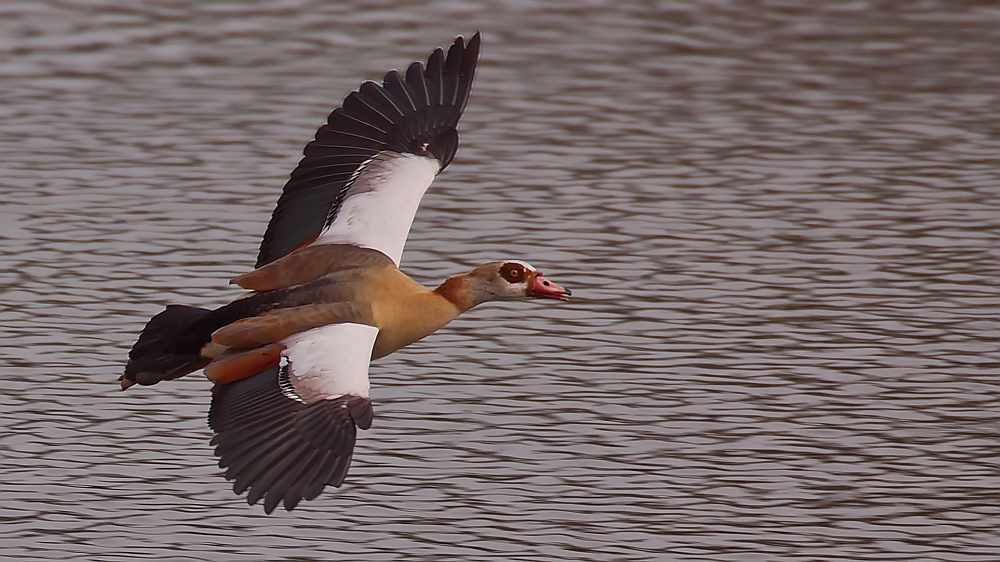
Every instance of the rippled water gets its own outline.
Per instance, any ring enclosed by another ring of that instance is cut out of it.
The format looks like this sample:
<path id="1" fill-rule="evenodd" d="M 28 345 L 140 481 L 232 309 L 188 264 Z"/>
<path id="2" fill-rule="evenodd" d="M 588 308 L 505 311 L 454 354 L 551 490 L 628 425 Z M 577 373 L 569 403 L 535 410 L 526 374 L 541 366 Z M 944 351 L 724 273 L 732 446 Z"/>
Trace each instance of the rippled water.
<path id="1" fill-rule="evenodd" d="M 143 6 L 95 0 L 88 2 L 10 2 L 0 6 L 3 33 L 2 330 L 4 554 L 17 559 L 524 560 L 996 560 L 1000 547 L 1000 391 L 1000 234 L 1000 10 L 991 2 L 577 2 L 311 2 L 237 3 L 158 2 Z M 361 435 L 348 483 L 291 512 L 266 516 L 231 493 L 208 446 L 208 383 L 199 376 L 120 394 L 116 380 L 128 349 L 147 318 L 168 303 L 216 305 L 235 296 L 226 279 L 251 267 L 259 238 L 285 178 L 328 110 L 358 85 L 477 28 L 486 34 L 482 64 L 462 130 L 464 148 L 422 203 L 404 258 L 404 269 L 429 284 L 489 258 L 526 258 L 579 296 L 573 302 L 483 306 L 436 335 L 372 366 L 375 427 Z"/>

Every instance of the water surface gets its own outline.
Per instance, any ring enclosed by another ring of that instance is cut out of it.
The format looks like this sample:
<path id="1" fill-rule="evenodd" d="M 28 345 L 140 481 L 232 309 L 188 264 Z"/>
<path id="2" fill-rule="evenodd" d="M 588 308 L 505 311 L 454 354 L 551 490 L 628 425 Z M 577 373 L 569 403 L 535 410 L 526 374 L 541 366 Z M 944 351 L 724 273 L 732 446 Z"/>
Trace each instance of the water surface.
<path id="1" fill-rule="evenodd" d="M 993 561 L 1000 547 L 998 493 L 1000 257 L 1000 11 L 990 3 L 766 2 L 279 2 L 246 7 L 228 2 L 158 2 L 142 7 L 98 0 L 86 3 L 30 2 L 3 4 L 2 338 L 4 547 L 6 556 L 26 560 L 651 560 Z M 573 303 L 490 304 L 372 367 L 375 425 L 361 434 L 348 482 L 291 512 L 266 516 L 231 493 L 208 446 L 209 383 L 197 376 L 120 394 L 116 378 L 139 329 L 165 304 L 219 305 L 236 295 L 226 279 L 247 269 L 284 180 L 325 115 L 353 88 L 478 28 L 485 33 L 484 51 L 457 158 L 424 199 L 404 255 L 404 269 L 428 285 L 487 260 L 519 256 L 575 292 Z"/>

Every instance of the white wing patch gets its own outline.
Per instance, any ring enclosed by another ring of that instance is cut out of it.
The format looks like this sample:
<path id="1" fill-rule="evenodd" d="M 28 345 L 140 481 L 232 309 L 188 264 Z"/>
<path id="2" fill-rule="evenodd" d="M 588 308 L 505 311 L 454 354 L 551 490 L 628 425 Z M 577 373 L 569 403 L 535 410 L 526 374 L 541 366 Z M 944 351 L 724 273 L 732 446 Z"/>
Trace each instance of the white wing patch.
<path id="1" fill-rule="evenodd" d="M 379 329 L 373 326 L 353 323 L 342 323 L 323 326 L 299 333 L 282 340 L 286 348 L 282 353 L 282 379 L 287 376 L 287 382 L 294 393 L 290 398 L 309 403 L 328 398 L 334 398 L 346 395 L 369 397 L 369 385 L 368 372 L 372 349 Z"/>
<path id="2" fill-rule="evenodd" d="M 379 153 L 361 170 L 337 212 L 334 220 L 320 235 L 313 244 L 347 243 L 378 250 L 392 259 L 395 264 L 399 265 L 404 245 L 420 200 L 440 169 L 440 163 L 435 159 L 407 153 L 403 154 L 387 151 Z"/>

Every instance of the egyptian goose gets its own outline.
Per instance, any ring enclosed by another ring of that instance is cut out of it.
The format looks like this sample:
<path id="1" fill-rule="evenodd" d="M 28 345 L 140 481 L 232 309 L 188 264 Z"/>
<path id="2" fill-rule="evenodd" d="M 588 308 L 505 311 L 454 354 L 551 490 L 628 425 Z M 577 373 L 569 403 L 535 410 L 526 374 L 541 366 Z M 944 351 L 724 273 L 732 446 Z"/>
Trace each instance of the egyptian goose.
<path id="1" fill-rule="evenodd" d="M 450 163 L 458 148 L 457 124 L 468 100 L 482 40 L 478 32 L 466 43 L 460 35 L 446 52 L 438 47 L 424 64 L 413 62 L 403 74 L 392 69 L 380 84 L 368 80 L 348 96 L 304 149 L 304 156 L 285 185 L 262 240 L 255 269 L 232 280 L 249 293 L 215 310 L 172 305 L 149 321 L 131 350 L 121 383 L 122 389 L 177 378 L 201 369 L 214 384 L 209 419 L 216 454 L 237 494 L 247 493 L 251 506 L 263 498 L 266 514 L 281 503 L 290 511 L 303 499 L 315 499 L 327 484 L 340 487 L 351 463 L 357 428 L 369 429 L 373 416 L 368 377 L 369 363 L 429 335 L 474 306 L 488 301 L 539 298 L 567 300 L 571 292 L 545 279 L 539 271 L 521 260 L 491 262 L 449 279 L 432 291 L 398 270 L 403 247 L 420 200 L 436 175 Z"/>

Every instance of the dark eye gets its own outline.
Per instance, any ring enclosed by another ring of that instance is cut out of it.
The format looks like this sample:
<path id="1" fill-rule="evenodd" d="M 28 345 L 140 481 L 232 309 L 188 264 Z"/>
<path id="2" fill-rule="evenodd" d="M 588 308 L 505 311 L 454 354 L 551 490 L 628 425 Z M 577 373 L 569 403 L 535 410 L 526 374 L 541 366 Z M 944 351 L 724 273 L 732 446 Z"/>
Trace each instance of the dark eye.
<path id="1" fill-rule="evenodd" d="M 522 265 L 515 263 L 507 263 L 502 266 L 500 270 L 500 275 L 509 282 L 514 283 L 522 282 L 525 273 Z"/>

